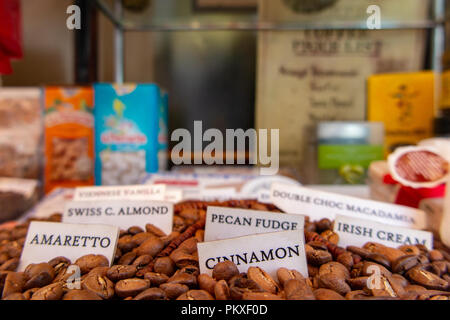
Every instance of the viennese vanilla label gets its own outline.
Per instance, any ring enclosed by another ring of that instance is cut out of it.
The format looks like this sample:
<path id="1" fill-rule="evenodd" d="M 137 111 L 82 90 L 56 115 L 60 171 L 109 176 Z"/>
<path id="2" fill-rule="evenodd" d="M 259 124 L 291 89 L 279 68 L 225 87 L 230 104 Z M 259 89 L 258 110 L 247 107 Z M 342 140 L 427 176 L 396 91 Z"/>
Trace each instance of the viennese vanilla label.
<path id="1" fill-rule="evenodd" d="M 282 210 L 288 213 L 298 213 L 306 215 L 310 217 L 312 221 L 324 218 L 334 219 L 337 214 L 363 219 L 367 219 L 379 222 L 385 224 L 411 228 L 422 229 L 426 227 L 426 220 L 425 213 L 420 210 L 403 206 L 390 204 L 371 200 L 367 200 L 354 197 L 335 194 L 296 186 L 274 183 L 271 189 L 271 197 L 272 203 Z"/>
<path id="2" fill-rule="evenodd" d="M 145 201 L 101 201 L 97 202 L 89 201 L 75 201 L 67 203 L 63 215 L 63 222 L 68 223 L 97 224 L 105 224 L 117 226 L 122 229 L 126 229 L 132 226 L 139 226 L 144 228 L 147 223 L 153 224 L 167 234 L 172 233 L 173 215 L 173 203 L 167 202 Z"/>
<path id="3" fill-rule="evenodd" d="M 91 225 L 58 223 L 32 221 L 29 226 L 20 261 L 18 270 L 23 271 L 29 264 L 47 262 L 52 259 L 59 256 L 63 256 L 75 262 L 79 257 L 90 254 L 103 255 L 109 260 L 110 266 L 113 261 L 119 234 L 119 228 L 114 226 L 104 225 Z"/>
<path id="4" fill-rule="evenodd" d="M 119 200 L 146 200 L 165 201 L 165 194 L 166 186 L 161 184 L 157 185 L 141 185 L 119 186 L 108 186 L 86 187 L 80 187 L 76 188 L 73 201 L 96 201 Z"/>
<path id="5" fill-rule="evenodd" d="M 433 238 L 432 233 L 418 230 L 391 226 L 364 219 L 359 219 L 347 216 L 337 215 L 335 219 L 334 230 L 339 236 L 339 246 L 343 247 L 350 246 L 362 246 L 368 242 L 376 242 L 387 246 L 396 248 L 402 245 L 413 245 L 420 244 L 425 245 L 430 251 L 433 247 Z"/>
<path id="6" fill-rule="evenodd" d="M 264 211 L 239 209 L 222 207 L 209 206 L 207 210 L 204 241 L 211 241 L 218 240 L 263 233 L 298 230 L 303 236 L 304 220 L 304 216 L 300 215 L 290 214 L 275 213 Z"/>
<path id="7" fill-rule="evenodd" d="M 277 270 L 282 267 L 298 270 L 303 276 L 308 277 L 308 273 L 304 245 L 304 237 L 302 233 L 296 230 L 271 233 L 267 233 L 216 241 L 197 243 L 200 271 L 202 273 L 212 275 L 213 268 L 218 263 L 228 260 L 235 263 L 240 272 L 247 272 L 248 268 L 254 266 L 262 268 L 275 279 Z"/>

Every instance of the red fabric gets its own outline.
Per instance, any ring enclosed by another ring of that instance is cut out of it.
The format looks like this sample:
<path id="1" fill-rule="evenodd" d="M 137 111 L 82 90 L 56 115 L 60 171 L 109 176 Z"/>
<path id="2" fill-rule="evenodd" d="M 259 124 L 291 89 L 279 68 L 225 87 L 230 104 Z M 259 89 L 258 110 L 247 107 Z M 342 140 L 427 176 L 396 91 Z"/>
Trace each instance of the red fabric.
<path id="1" fill-rule="evenodd" d="M 23 57 L 22 44 L 21 12 L 20 7 L 20 0 L 0 0 L 0 74 L 8 74 L 12 72 L 10 61 L 12 59 L 19 59 Z"/>
<path id="2" fill-rule="evenodd" d="M 428 198 L 440 198 L 445 196 L 446 185 L 442 184 L 434 188 L 414 188 L 405 186 L 401 186 L 397 194 L 395 202 L 396 204 L 403 205 L 411 207 L 418 208 L 421 200 Z M 399 184 L 390 174 L 383 176 L 383 183 L 388 184 Z"/>

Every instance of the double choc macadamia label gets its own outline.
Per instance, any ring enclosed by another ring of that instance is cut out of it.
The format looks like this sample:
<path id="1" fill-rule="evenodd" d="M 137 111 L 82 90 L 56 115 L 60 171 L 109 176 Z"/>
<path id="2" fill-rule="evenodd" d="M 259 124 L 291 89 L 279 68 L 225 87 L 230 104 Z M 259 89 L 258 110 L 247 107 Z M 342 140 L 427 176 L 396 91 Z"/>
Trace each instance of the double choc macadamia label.
<path id="1" fill-rule="evenodd" d="M 411 228 L 422 229 L 426 227 L 426 220 L 425 213 L 420 210 L 404 206 L 389 204 L 382 202 L 335 194 L 296 186 L 274 183 L 271 189 L 271 199 L 273 204 L 287 213 L 297 213 L 306 215 L 310 217 L 312 221 L 324 218 L 334 219 L 337 214 L 363 219 L 368 219 L 385 224 Z"/>
<path id="2" fill-rule="evenodd" d="M 56 257 L 63 256 L 74 262 L 82 256 L 90 254 L 103 255 L 108 259 L 111 265 L 113 261 L 119 234 L 119 228 L 114 226 L 102 225 L 90 225 L 59 223 L 33 221 L 30 223 L 23 249 L 18 270 L 23 271 L 29 264 L 47 262 Z"/>
<path id="3" fill-rule="evenodd" d="M 260 267 L 268 273 L 275 279 L 277 270 L 283 267 L 298 270 L 304 277 L 308 277 L 308 273 L 304 245 L 304 236 L 299 231 L 285 231 L 281 232 L 260 234 L 255 235 L 215 241 L 197 243 L 200 271 L 202 273 L 212 275 L 213 268 L 218 263 L 228 260 L 234 262 L 240 272 L 247 272 L 249 267 Z"/>
<path id="4" fill-rule="evenodd" d="M 165 197 L 166 185 L 159 184 L 157 185 L 142 185 L 120 186 L 110 186 L 88 187 L 80 187 L 76 188 L 73 200 L 76 201 L 97 201 L 120 200 L 147 200 L 164 201 Z"/>
<path id="5" fill-rule="evenodd" d="M 208 206 L 207 210 L 204 241 L 210 241 L 219 240 L 250 235 L 264 233 L 298 230 L 303 236 L 304 220 L 304 216 L 300 215 L 276 213 L 261 211 Z"/>
<path id="6" fill-rule="evenodd" d="M 74 201 L 68 203 L 65 208 L 63 216 L 63 222 L 68 223 L 97 224 L 104 224 L 117 226 L 123 229 L 127 229 L 132 226 L 139 226 L 144 228 L 147 223 L 153 224 L 167 234 L 172 233 L 173 213 L 173 203 L 167 202 L 145 201 L 100 201 L 100 202 L 86 201 L 82 202 Z"/>
<path id="7" fill-rule="evenodd" d="M 376 242 L 387 246 L 396 248 L 402 245 L 413 245 L 420 244 L 425 245 L 429 250 L 433 249 L 433 238 L 432 233 L 418 230 L 390 226 L 372 221 L 345 216 L 337 215 L 334 224 L 334 230 L 339 236 L 339 246 L 343 247 L 350 246 L 358 246 L 362 247 L 366 242 Z"/>

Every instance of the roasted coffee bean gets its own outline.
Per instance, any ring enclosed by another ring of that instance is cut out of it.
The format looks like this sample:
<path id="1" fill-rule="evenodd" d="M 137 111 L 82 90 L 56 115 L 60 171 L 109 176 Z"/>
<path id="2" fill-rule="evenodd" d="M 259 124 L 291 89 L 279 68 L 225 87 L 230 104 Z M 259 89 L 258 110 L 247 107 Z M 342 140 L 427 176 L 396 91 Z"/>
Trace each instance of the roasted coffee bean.
<path id="1" fill-rule="evenodd" d="M 436 275 L 430 272 L 423 269 L 419 266 L 418 266 L 409 270 L 406 275 L 412 282 L 424 287 L 428 289 L 445 291 L 448 287 L 448 282 L 442 279 Z"/>
<path id="2" fill-rule="evenodd" d="M 440 251 L 436 250 L 430 250 L 428 254 L 429 259 L 434 262 L 435 261 L 439 261 L 444 260 L 444 256 L 443 255 Z"/>
<path id="3" fill-rule="evenodd" d="M 370 251 L 366 249 L 353 246 L 347 246 L 347 251 L 348 251 L 359 256 L 364 259 L 366 259 L 371 253 Z"/>
<path id="4" fill-rule="evenodd" d="M 327 230 L 323 232 L 320 235 L 329 242 L 335 245 L 337 245 L 339 241 L 339 235 L 331 230 Z"/>
<path id="5" fill-rule="evenodd" d="M 135 235 L 139 233 L 143 233 L 144 231 L 141 227 L 137 226 L 133 226 L 129 228 L 128 227 L 127 233 L 131 235 Z"/>
<path id="6" fill-rule="evenodd" d="M 370 276 L 379 271 L 379 275 L 380 274 L 386 277 L 390 277 L 392 274 L 388 269 L 381 265 L 373 262 L 367 261 L 365 261 L 361 269 L 360 275 L 363 276 Z"/>
<path id="7" fill-rule="evenodd" d="M 332 228 L 332 223 L 329 219 L 325 218 L 324 218 L 317 222 L 316 223 L 316 228 L 317 232 L 323 232 L 327 230 L 331 230 Z"/>
<path id="8" fill-rule="evenodd" d="M 105 300 L 111 299 L 114 295 L 115 291 L 114 290 L 114 284 L 105 276 L 93 275 L 89 275 L 82 283 L 82 288 L 86 290 L 90 291 L 94 293 L 100 297 Z"/>
<path id="9" fill-rule="evenodd" d="M 33 289 L 29 289 L 23 292 L 23 296 L 24 296 L 26 300 L 31 300 L 31 298 L 35 292 L 36 292 L 42 288 L 31 288 Z"/>
<path id="10" fill-rule="evenodd" d="M 322 265 L 319 270 L 319 276 L 324 275 L 330 273 L 338 277 L 346 280 L 350 278 L 350 273 L 346 267 L 338 262 L 329 262 L 329 263 Z"/>
<path id="11" fill-rule="evenodd" d="M 178 300 L 214 300 L 214 299 L 207 291 L 201 290 L 191 290 L 187 292 L 180 295 L 177 299 Z"/>
<path id="12" fill-rule="evenodd" d="M 362 290 L 354 290 L 356 291 L 352 291 L 348 292 L 345 296 L 345 299 L 350 300 L 362 300 L 368 297 L 368 293 Z"/>
<path id="13" fill-rule="evenodd" d="M 292 279 L 303 280 L 305 279 L 298 271 L 294 270 L 289 270 L 285 268 L 281 268 L 277 270 L 277 277 L 279 281 L 283 288 L 287 281 Z"/>
<path id="14" fill-rule="evenodd" d="M 37 290 L 31 297 L 31 300 L 60 300 L 62 297 L 64 292 L 63 291 L 63 287 L 61 283 L 53 283 Z"/>
<path id="15" fill-rule="evenodd" d="M 134 252 L 130 251 L 123 255 L 121 257 L 118 261 L 118 264 L 121 265 L 131 265 L 136 258 L 137 256 L 138 255 Z"/>
<path id="16" fill-rule="evenodd" d="M 121 251 L 122 253 L 126 253 L 132 250 L 137 247 L 137 245 L 133 240 L 133 236 L 128 234 L 119 239 L 117 245 L 117 246 Z"/>
<path id="17" fill-rule="evenodd" d="M 319 278 L 319 287 L 322 288 L 327 288 L 335 291 L 340 294 L 344 296 L 351 290 L 350 286 L 346 283 L 345 278 L 340 277 L 335 274 L 331 273 L 325 273 L 327 274 L 320 275 Z"/>
<path id="18" fill-rule="evenodd" d="M 0 271 L 15 271 L 17 268 L 19 264 L 19 258 L 12 258 L 7 261 L 0 266 Z"/>
<path id="19" fill-rule="evenodd" d="M 262 290 L 273 294 L 277 294 L 280 290 L 280 289 L 277 284 L 267 272 L 258 267 L 250 267 L 247 272 L 247 275 L 248 279 L 253 280 L 261 289 Z"/>
<path id="20" fill-rule="evenodd" d="M 354 262 L 352 254 L 349 252 L 344 252 L 337 257 L 336 261 L 340 263 L 345 266 L 348 270 L 351 270 L 353 266 L 353 262 Z"/>
<path id="21" fill-rule="evenodd" d="M 204 232 L 205 234 L 204 230 L 197 230 L 194 237 L 199 241 L 197 242 L 203 242 L 204 240 Z"/>
<path id="22" fill-rule="evenodd" d="M 316 300 L 345 300 L 345 298 L 336 292 L 332 290 L 323 288 L 320 288 L 313 291 Z"/>
<path id="23" fill-rule="evenodd" d="M 266 292 L 245 292 L 242 297 L 242 300 L 255 300 L 259 301 L 266 300 L 283 300 L 280 296 Z"/>
<path id="24" fill-rule="evenodd" d="M 194 265 L 188 265 L 190 266 L 186 266 L 179 270 L 180 273 L 186 273 L 194 275 L 196 278 L 200 273 L 200 271 L 198 267 Z"/>
<path id="25" fill-rule="evenodd" d="M 174 274 L 176 266 L 175 264 L 170 257 L 160 257 L 155 260 L 154 267 L 154 271 L 157 273 L 161 273 L 166 275 L 170 277 Z"/>
<path id="26" fill-rule="evenodd" d="M 64 295 L 63 300 L 103 300 L 99 296 L 92 292 L 87 290 L 70 290 Z"/>
<path id="27" fill-rule="evenodd" d="M 417 285 L 408 285 L 404 287 L 405 291 L 414 293 L 418 294 L 422 294 L 424 292 L 428 290 L 425 287 Z"/>
<path id="28" fill-rule="evenodd" d="M 168 299 L 175 299 L 184 293 L 188 291 L 189 291 L 189 287 L 185 285 L 181 284 L 171 283 L 165 283 L 159 286 L 165 292 Z"/>
<path id="29" fill-rule="evenodd" d="M 187 225 L 184 219 L 177 215 L 174 215 L 173 220 L 173 230 L 177 232 L 183 232 L 187 227 Z"/>
<path id="30" fill-rule="evenodd" d="M 391 263 L 400 257 L 404 255 L 405 254 L 401 250 L 385 246 L 381 244 L 372 242 L 368 242 L 362 247 L 372 252 L 373 253 L 377 253 L 385 257 L 389 260 L 389 263 Z"/>
<path id="31" fill-rule="evenodd" d="M 137 257 L 132 264 L 134 266 L 139 270 L 146 266 L 153 260 L 152 256 L 148 255 L 142 255 L 138 257 Z"/>
<path id="32" fill-rule="evenodd" d="M 367 260 L 372 261 L 381 265 L 388 269 L 391 268 L 391 264 L 387 257 L 385 255 L 377 253 L 370 253 L 366 258 Z"/>
<path id="33" fill-rule="evenodd" d="M 39 264 L 31 264 L 27 266 L 24 272 L 26 280 L 28 279 L 25 284 L 23 289 L 26 290 L 33 288 L 39 287 L 40 288 L 45 286 L 51 283 L 55 276 L 54 270 L 49 263 L 41 263 Z"/>
<path id="34" fill-rule="evenodd" d="M 216 264 L 213 269 L 212 276 L 212 277 L 218 281 L 221 280 L 229 281 L 232 278 L 237 275 L 239 275 L 239 271 L 237 267 L 233 262 L 229 261 L 224 261 Z"/>
<path id="35" fill-rule="evenodd" d="M 25 284 L 26 279 L 24 273 L 22 272 L 11 272 L 6 275 L 4 282 L 4 284 L 2 294 L 2 298 L 6 298 L 9 295 L 15 293 L 21 293 Z"/>
<path id="36" fill-rule="evenodd" d="M 206 274 L 201 274 L 197 277 L 197 281 L 200 289 L 204 290 L 208 292 L 212 295 L 216 294 L 215 293 L 215 286 L 217 283 L 217 281 L 210 276 Z"/>
<path id="37" fill-rule="evenodd" d="M 149 288 L 138 294 L 134 299 L 135 300 L 166 300 L 167 298 L 166 292 L 163 290 L 159 288 Z"/>
<path id="38" fill-rule="evenodd" d="M 418 255 L 405 255 L 401 257 L 400 257 L 393 262 L 392 265 L 392 271 L 396 273 L 402 274 L 412 268 L 419 264 Z"/>
<path id="39" fill-rule="evenodd" d="M 167 235 L 159 228 L 152 224 L 146 224 L 145 228 L 146 230 L 146 232 L 150 233 L 156 236 L 157 237 L 163 237 Z"/>
<path id="40" fill-rule="evenodd" d="M 318 241 L 311 241 L 306 244 L 316 250 L 319 250 L 328 251 L 328 249 L 326 245 L 322 242 Z"/>
<path id="41" fill-rule="evenodd" d="M 150 281 L 152 287 L 158 287 L 162 284 L 167 282 L 169 278 L 167 275 L 159 273 L 151 272 L 145 274 L 144 278 Z"/>
<path id="42" fill-rule="evenodd" d="M 164 247 L 164 245 L 163 241 L 158 238 L 154 237 L 152 237 L 143 242 L 136 250 L 137 255 L 139 256 L 144 255 L 148 255 L 152 257 L 152 258 L 156 256 Z"/>
<path id="43" fill-rule="evenodd" d="M 217 301 L 218 300 L 229 300 L 230 298 L 230 290 L 228 285 L 226 281 L 225 280 L 221 280 L 217 282 L 214 287 L 214 295 Z M 210 291 L 206 290 L 204 290 L 208 292 Z"/>
<path id="44" fill-rule="evenodd" d="M 284 286 L 284 290 L 286 297 L 287 300 L 315 300 L 315 296 L 314 295 L 311 287 L 307 285 L 306 281 L 304 280 L 291 279 L 291 280 L 286 281 Z"/>
<path id="45" fill-rule="evenodd" d="M 170 254 L 170 257 L 179 268 L 189 265 L 194 265 L 198 264 L 197 247 L 198 240 L 194 236 L 185 241 L 175 250 Z"/>
<path id="46" fill-rule="evenodd" d="M 105 267 L 109 266 L 109 264 L 108 260 L 105 256 L 101 255 L 97 255 L 89 254 L 91 255 L 86 255 L 81 257 L 75 261 L 75 265 L 77 265 L 80 269 L 81 274 L 85 274 L 97 267 Z"/>
<path id="47" fill-rule="evenodd" d="M 367 287 L 367 282 L 369 278 L 370 277 L 364 276 L 363 277 L 359 277 L 350 279 L 347 279 L 347 282 L 350 286 L 352 290 L 361 290 Z"/>
<path id="48" fill-rule="evenodd" d="M 23 294 L 16 292 L 17 293 L 13 293 L 9 295 L 2 299 L 3 300 L 26 300 L 26 299 Z"/>
<path id="49" fill-rule="evenodd" d="M 140 246 L 141 244 L 147 240 L 155 237 L 153 234 L 145 232 L 143 232 L 134 235 L 131 240 L 136 246 Z"/>
<path id="50" fill-rule="evenodd" d="M 54 268 L 55 273 L 58 273 L 61 268 L 71 265 L 71 261 L 68 258 L 60 256 L 53 259 L 48 262 L 49 265 Z"/>
<path id="51" fill-rule="evenodd" d="M 106 276 L 108 271 L 111 268 L 107 267 L 97 267 L 93 269 L 89 272 L 89 273 L 85 275 L 85 277 L 92 276 L 92 275 L 104 277 Z"/>
<path id="52" fill-rule="evenodd" d="M 400 246 L 399 249 L 400 250 L 406 254 L 409 255 L 419 255 L 421 253 L 419 249 L 415 246 L 411 245 L 402 245 L 404 246 Z"/>
<path id="53" fill-rule="evenodd" d="M 329 262 L 332 261 L 332 254 L 327 251 L 314 249 L 311 247 L 308 248 L 308 245 L 305 246 L 307 260 L 308 264 L 310 264 L 314 266 L 321 266 L 321 265 Z"/>
<path id="54" fill-rule="evenodd" d="M 132 278 L 130 279 L 126 279 L 118 281 L 115 286 L 115 291 L 118 296 L 123 298 L 128 297 L 133 297 L 137 295 L 150 287 L 150 281 L 146 279 Z"/>
<path id="55" fill-rule="evenodd" d="M 167 280 L 167 283 L 183 284 L 188 286 L 191 290 L 197 286 L 197 277 L 192 274 L 186 273 L 176 272 L 174 275 Z"/>
<path id="56" fill-rule="evenodd" d="M 314 277 L 319 274 L 319 267 L 313 266 L 309 264 L 307 266 L 308 270 L 308 274 L 310 277 Z"/>
<path id="57" fill-rule="evenodd" d="M 245 274 L 239 274 L 228 281 L 230 289 L 230 294 L 232 299 L 235 300 L 241 300 L 244 293 L 249 292 L 262 292 L 262 291 L 258 285 L 252 280 L 248 279 Z"/>

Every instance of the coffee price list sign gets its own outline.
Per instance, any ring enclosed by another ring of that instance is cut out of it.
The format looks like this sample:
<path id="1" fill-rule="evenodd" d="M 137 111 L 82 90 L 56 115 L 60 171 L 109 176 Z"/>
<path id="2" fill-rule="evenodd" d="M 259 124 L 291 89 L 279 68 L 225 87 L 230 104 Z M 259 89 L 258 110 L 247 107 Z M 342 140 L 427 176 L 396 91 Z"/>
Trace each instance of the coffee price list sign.
<path id="1" fill-rule="evenodd" d="M 386 246 L 396 248 L 402 245 L 412 245 L 421 244 L 425 246 L 431 251 L 433 248 L 433 236 L 431 232 L 392 226 L 387 225 L 368 220 L 339 215 L 337 215 L 334 224 L 334 230 L 339 236 L 339 241 L 338 245 L 342 247 L 351 246 L 358 246 L 362 247 L 366 242 L 376 242 Z"/>
<path id="2" fill-rule="evenodd" d="M 334 219 L 338 214 L 356 218 L 372 220 L 383 224 L 392 225 L 409 228 L 422 229 L 426 228 L 426 220 L 425 213 L 420 210 L 408 207 L 370 200 L 367 200 L 354 197 L 335 194 L 296 186 L 274 183 L 271 189 L 271 199 L 272 203 L 282 210 L 288 213 L 297 213 L 306 215 L 310 217 L 311 221 L 319 220 L 323 218 Z"/>
<path id="3" fill-rule="evenodd" d="M 204 241 L 210 241 L 226 239 L 255 234 L 297 230 L 303 237 L 304 221 L 304 216 L 300 215 L 276 213 L 264 211 L 239 209 L 232 208 L 208 206 L 207 210 Z"/>
<path id="4" fill-rule="evenodd" d="M 79 187 L 75 189 L 73 200 L 76 201 L 97 201 L 120 200 L 145 200 L 164 201 L 165 199 L 166 186 L 162 184 L 155 185 L 141 185 L 119 186 L 107 186 L 85 187 Z"/>
<path id="5" fill-rule="evenodd" d="M 117 243 L 119 235 L 119 228 L 114 226 L 102 225 L 91 225 L 43 222 L 34 221 L 30 223 L 28 230 L 19 264 L 18 271 L 23 271 L 29 264 L 47 262 L 56 257 L 63 256 L 74 262 L 79 258 L 85 255 L 91 254 L 102 255 L 106 257 L 111 265 L 114 258 Z"/>
<path id="6" fill-rule="evenodd" d="M 75 201 L 67 203 L 64 212 L 62 221 L 66 223 L 97 224 L 104 224 L 117 226 L 123 229 L 127 229 L 132 226 L 138 226 L 145 228 L 146 223 L 151 223 L 159 228 L 168 235 L 172 232 L 173 220 L 173 203 L 156 201 L 127 201 L 115 200 L 113 201 L 83 201 L 85 202 Z"/>
<path id="7" fill-rule="evenodd" d="M 214 266 L 218 263 L 228 260 L 234 262 L 240 272 L 247 272 L 249 267 L 259 267 L 263 269 L 275 279 L 277 270 L 283 267 L 298 270 L 304 277 L 308 277 L 308 272 L 304 244 L 304 236 L 299 232 L 295 230 L 272 233 L 267 233 L 216 241 L 197 243 L 200 271 L 211 276 Z"/>

